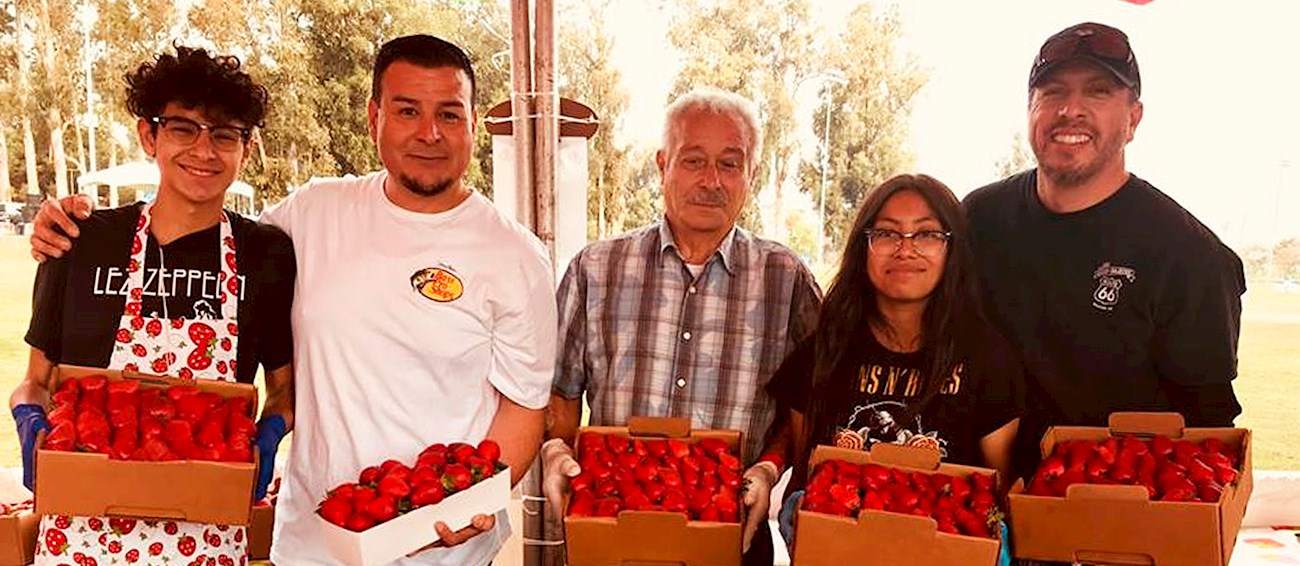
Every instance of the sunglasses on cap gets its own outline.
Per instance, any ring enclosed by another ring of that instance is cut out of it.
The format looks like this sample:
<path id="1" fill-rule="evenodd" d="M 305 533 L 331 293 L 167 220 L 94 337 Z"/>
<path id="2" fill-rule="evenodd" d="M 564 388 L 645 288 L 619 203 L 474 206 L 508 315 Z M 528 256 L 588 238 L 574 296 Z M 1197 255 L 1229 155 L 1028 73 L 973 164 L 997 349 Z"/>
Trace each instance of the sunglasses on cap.
<path id="1" fill-rule="evenodd" d="M 1058 33 L 1047 40 L 1041 48 L 1031 73 L 1031 86 L 1035 84 L 1049 71 L 1060 63 L 1080 57 L 1091 59 L 1101 64 L 1125 85 L 1137 91 L 1140 87 L 1140 78 L 1135 58 L 1125 34 L 1117 29 L 1096 24 L 1080 24 Z"/>

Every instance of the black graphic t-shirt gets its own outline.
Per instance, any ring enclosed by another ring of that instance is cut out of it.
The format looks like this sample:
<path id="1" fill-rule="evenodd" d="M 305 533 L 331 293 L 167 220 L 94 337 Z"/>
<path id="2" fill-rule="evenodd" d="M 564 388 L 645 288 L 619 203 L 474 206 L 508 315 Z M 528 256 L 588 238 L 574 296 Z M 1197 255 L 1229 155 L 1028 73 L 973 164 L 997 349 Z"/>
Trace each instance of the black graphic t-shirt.
<path id="1" fill-rule="evenodd" d="M 79 225 L 81 235 L 65 258 L 47 261 L 38 270 L 34 287 L 32 316 L 26 338 L 28 344 L 43 351 L 52 362 L 106 368 L 111 358 L 114 339 L 126 301 L 129 255 L 143 204 L 138 204 L 97 212 Z M 284 232 L 232 213 L 232 233 L 235 239 L 239 285 L 238 302 L 238 337 L 236 380 L 251 384 L 259 365 L 274 370 L 292 361 L 292 337 L 289 319 L 296 269 L 291 241 Z M 221 260 L 220 225 L 183 236 L 161 247 L 151 233 L 148 238 L 143 276 L 142 314 L 167 318 L 210 319 L 221 318 L 220 288 Z"/>
<path id="2" fill-rule="evenodd" d="M 814 439 L 813 443 L 864 449 L 881 442 L 930 448 L 938 450 L 945 462 L 981 466 L 985 464 L 978 441 L 1019 416 L 1023 371 L 1020 362 L 1003 339 L 990 331 L 965 348 L 966 352 L 936 397 L 918 413 L 907 408 L 921 400 L 927 384 L 925 352 L 899 353 L 883 348 L 870 332 L 866 332 L 860 348 L 853 349 L 854 356 L 835 371 L 825 391 L 814 393 L 812 383 L 815 343 L 813 339 L 806 340 L 793 351 L 773 377 L 767 388 L 779 404 L 803 413 L 805 423 L 811 423 L 811 401 L 814 394 L 828 396 L 834 409 L 833 422 L 837 424 L 834 438 Z"/>

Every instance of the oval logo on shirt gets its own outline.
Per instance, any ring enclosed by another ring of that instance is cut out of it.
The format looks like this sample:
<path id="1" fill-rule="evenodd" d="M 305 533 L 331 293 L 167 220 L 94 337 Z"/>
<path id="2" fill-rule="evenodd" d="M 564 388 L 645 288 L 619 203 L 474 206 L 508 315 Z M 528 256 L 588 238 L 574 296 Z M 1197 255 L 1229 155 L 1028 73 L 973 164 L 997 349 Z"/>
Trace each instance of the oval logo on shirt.
<path id="1" fill-rule="evenodd" d="M 463 283 L 459 277 L 447 269 L 440 267 L 430 267 L 415 272 L 410 279 L 413 290 L 425 297 L 436 302 L 451 302 L 461 297 L 464 290 Z"/>

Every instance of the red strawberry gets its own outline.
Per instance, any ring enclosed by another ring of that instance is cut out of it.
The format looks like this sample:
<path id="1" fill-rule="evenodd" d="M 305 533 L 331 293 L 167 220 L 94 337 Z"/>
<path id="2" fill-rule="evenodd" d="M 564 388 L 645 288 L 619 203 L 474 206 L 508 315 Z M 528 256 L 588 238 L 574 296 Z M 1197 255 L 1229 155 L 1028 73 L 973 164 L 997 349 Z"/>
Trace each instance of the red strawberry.
<path id="1" fill-rule="evenodd" d="M 88 525 L 91 530 L 98 532 L 103 529 L 103 523 L 101 519 L 97 518 L 89 518 Z M 67 528 L 66 526 L 61 528 Z"/>
<path id="2" fill-rule="evenodd" d="M 133 330 L 141 330 L 144 326 L 144 321 L 143 317 L 137 315 L 132 317 L 129 324 Z"/>
<path id="3" fill-rule="evenodd" d="M 128 272 L 134 272 L 140 270 L 140 265 L 139 261 L 134 258 L 131 258 L 128 265 Z"/>
<path id="4" fill-rule="evenodd" d="M 227 252 L 224 257 L 227 265 L 233 270 L 237 270 L 237 260 L 235 252 Z"/>
<path id="5" fill-rule="evenodd" d="M 221 555 L 218 560 L 219 566 L 234 566 L 233 559 L 226 555 Z"/>
<path id="6" fill-rule="evenodd" d="M 197 549 L 197 542 L 192 536 L 186 535 L 180 538 L 177 543 L 177 549 L 182 555 L 187 557 L 193 555 Z"/>
<path id="7" fill-rule="evenodd" d="M 236 277 L 227 281 L 227 290 L 233 295 L 237 297 L 240 296 L 239 290 L 240 288 L 240 279 Z"/>
<path id="8" fill-rule="evenodd" d="M 414 491 L 410 494 L 410 501 L 412 505 L 417 507 L 427 505 L 437 504 L 445 498 L 445 490 L 442 484 L 437 481 L 418 484 Z"/>
<path id="9" fill-rule="evenodd" d="M 109 518 L 109 524 L 115 534 L 122 535 L 126 535 L 131 533 L 137 525 L 137 519 L 117 518 Z"/>
<path id="10" fill-rule="evenodd" d="M 222 338 L 220 342 L 220 346 L 222 350 L 227 351 L 231 351 L 233 344 L 229 337 L 225 338 Z"/>
<path id="11" fill-rule="evenodd" d="M 140 300 L 134 300 L 128 302 L 125 306 L 125 313 L 129 315 L 138 316 L 140 315 L 142 308 Z"/>
<path id="12" fill-rule="evenodd" d="M 376 483 L 383 472 L 376 466 L 371 466 L 362 470 L 359 477 L 359 483 L 365 485 L 370 485 Z"/>
<path id="13" fill-rule="evenodd" d="M 188 333 L 191 340 L 197 347 L 205 347 L 215 339 L 216 334 L 212 327 L 205 323 L 201 322 L 195 322 L 190 327 Z"/>
<path id="14" fill-rule="evenodd" d="M 233 323 L 228 323 L 227 329 L 229 334 L 232 336 L 238 336 L 238 324 L 231 322 Z"/>
<path id="15" fill-rule="evenodd" d="M 137 357 L 145 358 L 148 354 L 147 348 L 140 344 L 134 344 L 132 347 L 132 354 Z"/>
<path id="16" fill-rule="evenodd" d="M 143 294 L 143 290 L 139 288 L 135 288 L 130 291 L 130 299 L 137 301 L 141 300 Z"/>
<path id="17" fill-rule="evenodd" d="M 123 366 L 123 371 L 139 372 L 139 368 L 137 364 L 133 363 L 128 363 Z"/>
<path id="18" fill-rule="evenodd" d="M 186 380 L 193 380 L 194 376 L 192 370 L 187 367 L 182 367 L 178 372 L 178 378 Z"/>
<path id="19" fill-rule="evenodd" d="M 134 255 L 138 253 L 143 249 L 143 245 L 141 239 L 138 234 L 133 238 L 131 249 L 131 254 Z"/>
<path id="20" fill-rule="evenodd" d="M 195 370 L 203 370 L 209 367 L 212 363 L 212 359 L 206 348 L 197 348 L 189 354 L 187 361 L 187 366 Z"/>
<path id="21" fill-rule="evenodd" d="M 151 556 L 157 556 L 161 554 L 163 550 L 163 544 L 160 542 L 155 542 L 150 544 L 148 548 L 148 554 Z M 174 523 L 168 523 L 171 527 L 172 532 L 168 534 L 175 534 L 175 527 Z"/>
<path id="22" fill-rule="evenodd" d="M 395 499 L 387 495 L 382 494 L 364 506 L 364 511 L 369 515 L 375 519 L 376 523 L 381 523 L 392 519 L 397 516 L 397 503 Z"/>
<path id="23" fill-rule="evenodd" d="M 117 342 L 125 344 L 132 342 L 132 336 L 130 332 L 126 329 L 119 328 L 116 334 L 115 338 Z"/>
<path id="24" fill-rule="evenodd" d="M 499 444 L 493 440 L 489 439 L 485 439 L 477 445 L 476 453 L 479 457 L 483 458 L 494 466 L 500 460 L 501 452 L 501 448 Z"/>
<path id="25" fill-rule="evenodd" d="M 351 515 L 347 520 L 344 527 L 358 533 L 366 530 L 375 525 L 374 519 L 366 512 L 358 512 Z"/>
<path id="26" fill-rule="evenodd" d="M 223 244 L 228 248 L 233 248 L 235 245 L 235 240 L 233 236 L 229 236 L 223 239 Z"/>
<path id="27" fill-rule="evenodd" d="M 68 546 L 67 538 L 63 531 L 59 529 L 52 529 L 45 532 L 45 544 L 49 553 L 56 556 L 61 555 L 67 550 Z"/>
<path id="28" fill-rule="evenodd" d="M 123 548 L 121 542 L 117 540 L 112 540 L 107 546 L 108 550 L 110 554 L 117 554 L 122 552 Z"/>
<path id="29" fill-rule="evenodd" d="M 181 318 L 177 318 L 173 319 L 170 319 L 170 324 L 173 329 L 179 329 L 183 327 L 185 321 Z"/>
<path id="30" fill-rule="evenodd" d="M 125 555 L 125 560 L 129 563 L 136 563 L 139 559 L 139 551 L 136 549 L 130 549 Z"/>
<path id="31" fill-rule="evenodd" d="M 67 529 L 71 527 L 70 517 L 66 516 L 58 516 L 55 520 L 55 527 L 58 529 Z"/>
<path id="32" fill-rule="evenodd" d="M 156 359 L 151 362 L 151 370 L 156 373 L 160 374 L 167 373 L 168 367 L 169 367 L 167 363 L 162 357 Z"/>
<path id="33" fill-rule="evenodd" d="M 148 335 L 152 337 L 155 337 L 160 335 L 163 329 L 161 321 L 156 318 L 152 318 L 145 324 L 145 330 Z"/>
<path id="34" fill-rule="evenodd" d="M 341 527 L 346 527 L 347 521 L 352 512 L 352 505 L 349 499 L 345 496 L 341 497 L 331 497 L 326 499 L 321 505 L 318 511 L 322 518 L 331 523 Z"/>
<path id="35" fill-rule="evenodd" d="M 223 360 L 217 361 L 216 367 L 217 371 L 221 374 L 227 374 L 227 362 Z"/>

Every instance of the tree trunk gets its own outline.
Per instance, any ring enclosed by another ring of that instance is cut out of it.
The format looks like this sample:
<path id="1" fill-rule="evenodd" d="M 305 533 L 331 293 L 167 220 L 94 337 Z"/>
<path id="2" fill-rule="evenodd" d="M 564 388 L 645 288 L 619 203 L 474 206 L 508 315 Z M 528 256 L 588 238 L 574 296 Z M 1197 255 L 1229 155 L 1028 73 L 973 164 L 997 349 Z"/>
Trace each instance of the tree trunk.
<path id="1" fill-rule="evenodd" d="M 38 195 L 43 193 L 39 185 L 39 181 L 37 167 L 37 155 L 32 124 L 30 117 L 24 116 L 22 120 L 22 124 L 24 148 L 24 157 L 26 173 L 26 194 L 30 196 Z M 29 201 L 34 200 L 29 198 Z"/>
<path id="2" fill-rule="evenodd" d="M 55 170 L 55 178 L 56 196 L 60 198 L 69 195 L 68 182 L 68 169 L 66 151 L 64 146 L 63 117 L 57 101 L 47 101 L 51 103 L 47 116 L 50 133 L 51 154 Z M 47 80 L 56 80 L 57 72 L 55 63 L 56 53 L 54 41 L 54 32 L 52 24 L 48 0 L 42 0 L 40 7 L 41 13 L 40 28 L 44 30 L 43 37 L 42 62 Z"/>
<path id="3" fill-rule="evenodd" d="M 0 202 L 9 202 L 13 199 L 12 186 L 9 174 L 9 153 L 7 143 L 7 127 L 0 127 Z"/>
<path id="4" fill-rule="evenodd" d="M 49 110 L 50 136 L 51 152 L 55 170 L 55 179 L 56 197 L 61 198 L 69 194 L 67 157 L 64 145 L 64 132 L 61 113 L 57 108 Z"/>

